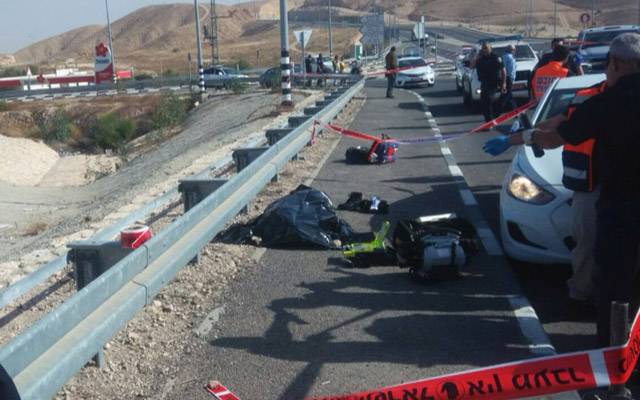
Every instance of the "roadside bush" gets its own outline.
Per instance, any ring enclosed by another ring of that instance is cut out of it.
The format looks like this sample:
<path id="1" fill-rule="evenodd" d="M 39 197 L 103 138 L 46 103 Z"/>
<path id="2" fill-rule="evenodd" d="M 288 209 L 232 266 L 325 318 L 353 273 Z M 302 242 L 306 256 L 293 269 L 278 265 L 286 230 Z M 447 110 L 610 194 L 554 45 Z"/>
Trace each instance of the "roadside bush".
<path id="1" fill-rule="evenodd" d="M 135 81 L 149 80 L 153 79 L 153 76 L 147 73 L 142 73 L 135 75 Z"/>
<path id="2" fill-rule="evenodd" d="M 242 94 L 247 92 L 249 85 L 245 82 L 244 82 L 237 80 L 232 80 L 227 84 L 227 88 L 233 92 L 235 94 Z"/>
<path id="3" fill-rule="evenodd" d="M 168 69 L 164 71 L 163 70 L 162 76 L 165 77 L 177 77 L 179 74 L 175 71 L 172 69 Z"/>
<path id="4" fill-rule="evenodd" d="M 69 138 L 71 134 L 72 124 L 71 120 L 63 110 L 57 110 L 50 116 L 45 113 L 41 112 L 35 115 L 35 121 L 40 137 L 46 142 L 51 142 L 55 141 L 62 142 L 66 142 Z"/>
<path id="5" fill-rule="evenodd" d="M 5 111 L 7 111 L 9 109 L 9 105 L 6 101 L 2 100 L 0 100 L 0 112 Z"/>
<path id="6" fill-rule="evenodd" d="M 243 58 L 240 59 L 230 65 L 236 66 L 241 70 L 250 69 L 253 67 L 251 63 L 245 59 L 241 59 Z"/>
<path id="7" fill-rule="evenodd" d="M 91 132 L 96 145 L 103 149 L 122 150 L 127 142 L 132 139 L 135 131 L 135 125 L 133 121 L 122 117 L 114 113 L 110 113 L 99 117 L 93 126 Z"/>
<path id="8" fill-rule="evenodd" d="M 175 127 L 185 121 L 188 112 L 189 102 L 173 93 L 167 93 L 169 94 L 164 94 L 160 102 L 156 108 L 152 116 L 153 127 L 156 129 L 163 129 Z"/>

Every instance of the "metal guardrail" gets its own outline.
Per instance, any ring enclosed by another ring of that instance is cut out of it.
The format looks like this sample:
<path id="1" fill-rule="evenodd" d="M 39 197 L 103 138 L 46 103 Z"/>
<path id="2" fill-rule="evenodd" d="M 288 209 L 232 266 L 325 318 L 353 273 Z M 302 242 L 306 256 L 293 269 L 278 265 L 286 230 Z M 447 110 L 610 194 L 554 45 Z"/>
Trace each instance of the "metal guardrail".
<path id="1" fill-rule="evenodd" d="M 150 240 L 130 254 L 0 349 L 0 362 L 13 380 L 22 400 L 33 400 L 53 397 L 65 383 L 95 355 L 101 352 L 104 345 L 141 309 L 152 302 L 155 295 L 231 221 L 311 139 L 310 128 L 315 118 L 327 122 L 334 118 L 364 85 L 362 78 L 338 97 L 332 97 L 331 103 L 297 127 L 215 191 Z"/>

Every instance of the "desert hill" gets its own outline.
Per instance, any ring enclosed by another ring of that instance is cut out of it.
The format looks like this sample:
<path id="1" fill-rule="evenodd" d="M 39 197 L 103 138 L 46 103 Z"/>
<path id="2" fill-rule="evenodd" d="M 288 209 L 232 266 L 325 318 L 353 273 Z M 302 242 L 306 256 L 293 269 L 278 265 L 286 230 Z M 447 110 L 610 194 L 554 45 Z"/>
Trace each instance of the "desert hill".
<path id="1" fill-rule="evenodd" d="M 170 4 L 143 7 L 112 23 L 116 59 L 121 67 L 135 66 L 138 71 L 150 70 L 157 72 L 169 69 L 185 72 L 188 68 L 187 57 L 189 53 L 195 56 L 194 22 L 193 7 L 189 4 Z M 397 15 L 405 22 L 418 19 L 424 14 L 431 21 L 443 21 L 460 22 L 482 28 L 504 27 L 513 32 L 521 31 L 527 20 L 529 0 L 332 0 L 334 15 L 357 16 L 375 9 Z M 276 65 L 279 57 L 279 0 L 258 0 L 231 6 L 221 5 L 217 7 L 221 57 L 223 62 L 230 63 L 241 61 L 257 66 Z M 13 56 L 17 64 L 34 63 L 54 64 L 72 58 L 81 63 L 92 63 L 93 46 L 100 41 L 106 41 L 105 26 L 93 25 L 78 28 L 38 42 L 16 52 Z M 317 12 L 318 19 L 311 25 L 314 29 L 309 52 L 327 52 L 327 33 L 322 21 L 326 16 L 326 0 L 288 0 L 290 12 Z M 596 22 L 603 24 L 637 23 L 638 12 L 636 0 L 598 0 Z M 592 0 L 558 0 L 559 24 L 566 32 L 576 32 L 581 26 L 579 20 L 580 14 L 591 10 Z M 550 35 L 549 27 L 553 22 L 554 0 L 535 0 L 532 18 L 537 27 L 535 33 L 541 36 Z M 334 46 L 337 54 L 346 53 L 359 36 L 356 28 L 338 28 L 334 32 Z M 203 26 L 208 24 L 210 12 L 206 2 L 201 3 L 200 13 Z M 206 60 L 210 53 L 206 40 L 203 44 Z M 290 26 L 292 30 L 305 25 L 291 21 Z M 295 41 L 291 36 L 293 54 L 297 56 Z M 5 55 L 4 60 L 13 60 Z"/>
<path id="2" fill-rule="evenodd" d="M 138 71 L 148 70 L 158 72 L 162 70 L 186 71 L 188 67 L 187 57 L 190 52 L 195 60 L 195 20 L 192 6 L 188 4 L 169 4 L 143 7 L 112 23 L 112 30 L 116 59 L 120 68 L 135 66 Z M 234 63 L 242 60 L 253 65 L 275 65 L 279 57 L 279 27 L 276 18 L 279 12 L 277 0 L 268 0 L 229 6 L 217 5 L 219 45 L 222 62 Z M 47 63 L 52 64 L 72 58 L 81 63 L 91 63 L 94 44 L 107 40 L 106 27 L 93 25 L 78 28 L 35 43 L 18 51 L 13 55 L 18 64 L 34 63 L 38 64 Z M 357 29 L 335 29 L 334 42 L 338 52 L 344 52 L 358 39 Z M 326 34 L 317 31 L 310 44 L 310 50 L 326 51 Z M 200 14 L 202 26 L 208 25 L 210 18 L 209 6 L 200 6 Z M 205 60 L 211 58 L 208 42 L 202 41 Z M 289 1 L 289 7 L 301 6 L 302 1 Z"/>

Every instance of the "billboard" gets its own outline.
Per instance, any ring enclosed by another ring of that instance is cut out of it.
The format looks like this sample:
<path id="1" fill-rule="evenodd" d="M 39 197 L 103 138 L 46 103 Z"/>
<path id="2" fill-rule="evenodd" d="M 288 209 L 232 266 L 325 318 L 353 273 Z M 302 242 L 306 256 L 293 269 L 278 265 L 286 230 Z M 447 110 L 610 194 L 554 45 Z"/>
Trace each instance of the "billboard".
<path id="1" fill-rule="evenodd" d="M 113 65 L 111 51 L 108 46 L 103 43 L 99 43 L 95 48 L 95 81 L 97 85 L 103 82 L 110 82 L 113 77 Z"/>

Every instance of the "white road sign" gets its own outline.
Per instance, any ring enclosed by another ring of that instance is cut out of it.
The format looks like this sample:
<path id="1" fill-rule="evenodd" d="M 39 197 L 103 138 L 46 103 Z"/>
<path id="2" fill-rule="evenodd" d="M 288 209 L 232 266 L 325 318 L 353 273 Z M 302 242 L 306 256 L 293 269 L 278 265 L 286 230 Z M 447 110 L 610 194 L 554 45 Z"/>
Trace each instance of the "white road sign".
<path id="1" fill-rule="evenodd" d="M 306 29 L 304 30 L 300 30 L 294 31 L 294 35 L 298 43 L 305 46 L 308 44 L 312 33 L 312 29 Z"/>

